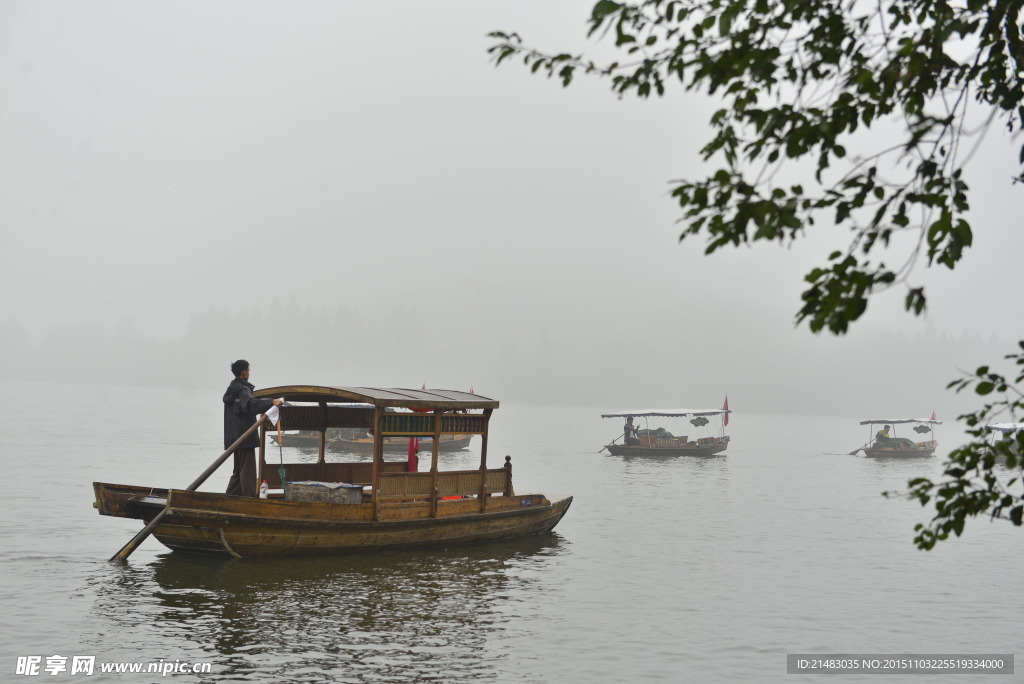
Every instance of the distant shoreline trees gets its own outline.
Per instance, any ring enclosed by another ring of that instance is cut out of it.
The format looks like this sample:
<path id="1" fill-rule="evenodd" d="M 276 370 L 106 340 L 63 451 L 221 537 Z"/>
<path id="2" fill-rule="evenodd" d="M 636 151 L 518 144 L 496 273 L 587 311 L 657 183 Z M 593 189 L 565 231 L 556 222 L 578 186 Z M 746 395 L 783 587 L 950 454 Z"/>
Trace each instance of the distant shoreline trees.
<path id="1" fill-rule="evenodd" d="M 36 341 L 12 321 L 0 327 L 0 354 L 14 362 L 0 366 L 0 380 L 211 388 L 219 393 L 226 366 L 237 356 L 259 360 L 260 384 L 294 381 L 299 378 L 354 384 L 390 378 L 395 384 L 474 385 L 506 402 L 561 402 L 583 406 L 598 403 L 605 409 L 639 400 L 667 404 L 678 400 L 678 388 L 663 382 L 665 368 L 680 372 L 694 401 L 729 390 L 740 413 L 849 416 L 857 438 L 861 434 L 854 421 L 879 408 L 875 381 L 862 372 L 869 364 L 905 390 L 899 397 L 923 415 L 937 408 L 943 418 L 970 404 L 943 396 L 944 374 L 937 375 L 935 368 L 972 367 L 1001 348 L 998 340 L 926 329 L 916 333 L 862 330 L 856 339 L 838 338 L 822 345 L 783 323 L 758 327 L 757 345 L 742 337 L 710 338 L 669 334 L 650 341 L 612 331 L 578 344 L 557 328 L 541 332 L 516 323 L 512 336 L 507 330 L 438 330 L 421 321 L 413 334 L 401 325 L 402 311 L 394 310 L 379 321 L 365 314 L 294 306 L 289 314 L 270 306 L 235 312 L 213 307 L 193 315 L 179 337 L 153 340 L 125 325 L 107 328 L 94 322 L 54 329 Z M 608 360 L 637 356 L 641 351 L 644 363 L 634 373 L 609 375 Z M 825 386 L 835 395 L 822 401 Z"/>

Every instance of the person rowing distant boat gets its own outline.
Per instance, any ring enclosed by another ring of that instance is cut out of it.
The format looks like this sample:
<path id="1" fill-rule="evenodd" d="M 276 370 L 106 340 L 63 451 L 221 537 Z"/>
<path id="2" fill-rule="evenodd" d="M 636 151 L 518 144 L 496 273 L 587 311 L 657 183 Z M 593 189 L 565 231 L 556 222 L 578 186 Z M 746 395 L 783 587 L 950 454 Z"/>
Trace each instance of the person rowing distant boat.
<path id="1" fill-rule="evenodd" d="M 628 445 L 637 445 L 641 443 L 636 433 L 636 428 L 633 422 L 633 416 L 627 416 L 624 428 L 624 443 Z"/>
<path id="2" fill-rule="evenodd" d="M 875 447 L 884 447 L 889 445 L 891 441 L 890 431 L 891 427 L 890 425 L 884 425 L 883 429 L 879 430 L 876 434 L 875 443 Z"/>

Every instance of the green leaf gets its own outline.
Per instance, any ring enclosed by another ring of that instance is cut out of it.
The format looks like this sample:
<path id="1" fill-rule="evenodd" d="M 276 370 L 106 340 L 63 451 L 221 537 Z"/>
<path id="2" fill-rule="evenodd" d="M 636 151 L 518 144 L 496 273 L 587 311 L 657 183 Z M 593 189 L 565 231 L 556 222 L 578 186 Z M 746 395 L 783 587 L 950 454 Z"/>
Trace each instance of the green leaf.
<path id="1" fill-rule="evenodd" d="M 617 12 L 622 6 L 620 3 L 614 2 L 611 0 L 599 0 L 594 6 L 592 10 L 592 14 L 591 18 L 592 22 L 598 23 L 602 22 L 607 15 Z"/>
<path id="2" fill-rule="evenodd" d="M 724 36 L 728 35 L 731 31 L 733 13 L 730 8 L 723 12 L 722 13 L 719 20 L 719 33 Z"/>
<path id="3" fill-rule="evenodd" d="M 958 537 L 962 535 L 965 523 L 965 517 L 958 517 L 951 521 L 950 525 L 951 529 Z"/>
<path id="4" fill-rule="evenodd" d="M 1021 526 L 1024 521 L 1024 506 L 1018 505 L 1010 510 L 1009 515 L 1010 519 L 1015 526 Z"/>

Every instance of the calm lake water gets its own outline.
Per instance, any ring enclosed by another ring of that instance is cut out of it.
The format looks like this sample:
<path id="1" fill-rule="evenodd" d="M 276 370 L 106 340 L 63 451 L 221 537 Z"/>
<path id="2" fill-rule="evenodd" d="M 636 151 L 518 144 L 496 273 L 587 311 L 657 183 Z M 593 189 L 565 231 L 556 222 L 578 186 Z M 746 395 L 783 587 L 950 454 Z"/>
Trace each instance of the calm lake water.
<path id="1" fill-rule="evenodd" d="M 2 461 L 7 486 L 0 500 L 0 580 L 2 587 L 0 681 L 175 682 L 787 682 L 786 653 L 1024 653 L 1017 590 L 1024 554 L 1021 532 L 1008 524 L 973 520 L 963 538 L 923 553 L 912 545 L 913 525 L 930 517 L 916 502 L 882 498 L 881 491 L 903 489 L 909 477 L 939 474 L 941 458 L 889 461 L 846 455 L 867 438 L 858 416 L 823 418 L 745 415 L 741 397 L 732 397 L 731 448 L 717 457 L 633 458 L 597 452 L 621 431 L 621 420 L 601 420 L 600 409 L 503 404 L 492 419 L 491 468 L 511 454 L 517 492 L 572 493 L 575 502 L 553 534 L 511 542 L 433 551 L 394 552 L 316 559 L 224 560 L 173 554 L 150 537 L 124 565 L 106 560 L 141 528 L 138 521 L 99 516 L 93 508 L 92 481 L 184 488 L 219 455 L 222 436 L 220 392 L 1 383 L 7 429 Z M 100 663 L 208 664 L 209 674 L 101 674 Z M 94 675 L 45 672 L 46 657 L 96 656 Z M 477 467 L 479 442 L 468 451 L 442 456 L 443 465 Z M 42 656 L 41 675 L 16 676 L 18 657 Z M 949 423 L 938 431 L 941 457 L 962 437 Z M 226 466 L 201 489 L 222 492 L 229 474 Z M 930 681 L 935 677 L 870 675 L 871 681 Z M 1019 675 L 963 676 L 956 681 L 1012 681 Z M 796 681 L 840 681 L 848 678 L 803 676 Z"/>

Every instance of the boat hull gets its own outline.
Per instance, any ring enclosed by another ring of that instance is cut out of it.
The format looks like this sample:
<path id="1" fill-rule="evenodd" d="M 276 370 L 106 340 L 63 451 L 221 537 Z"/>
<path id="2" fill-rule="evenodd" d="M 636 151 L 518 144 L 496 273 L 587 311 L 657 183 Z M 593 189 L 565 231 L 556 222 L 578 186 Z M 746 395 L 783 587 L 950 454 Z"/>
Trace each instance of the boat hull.
<path id="1" fill-rule="evenodd" d="M 908 458 L 932 456 L 937 448 L 937 441 L 919 443 L 912 447 L 865 447 L 864 452 L 867 457 L 880 458 Z"/>
<path id="2" fill-rule="evenodd" d="M 704 456 L 713 455 L 724 452 L 728 448 L 729 442 L 729 437 L 721 437 L 709 442 L 684 445 L 675 445 L 671 446 L 610 444 L 605 447 L 612 455 L 660 456 Z"/>
<path id="3" fill-rule="evenodd" d="M 375 521 L 373 503 L 343 504 L 256 499 L 215 493 L 166 490 L 94 483 L 99 513 L 150 521 L 166 508 L 167 512 L 152 534 L 172 551 L 216 554 L 237 557 L 331 554 L 389 548 L 439 547 L 500 540 L 548 532 L 563 518 L 572 501 L 572 496 L 550 500 L 541 494 L 486 497 L 481 511 L 481 499 L 475 498 L 436 501 L 414 501 L 382 504 Z"/>

